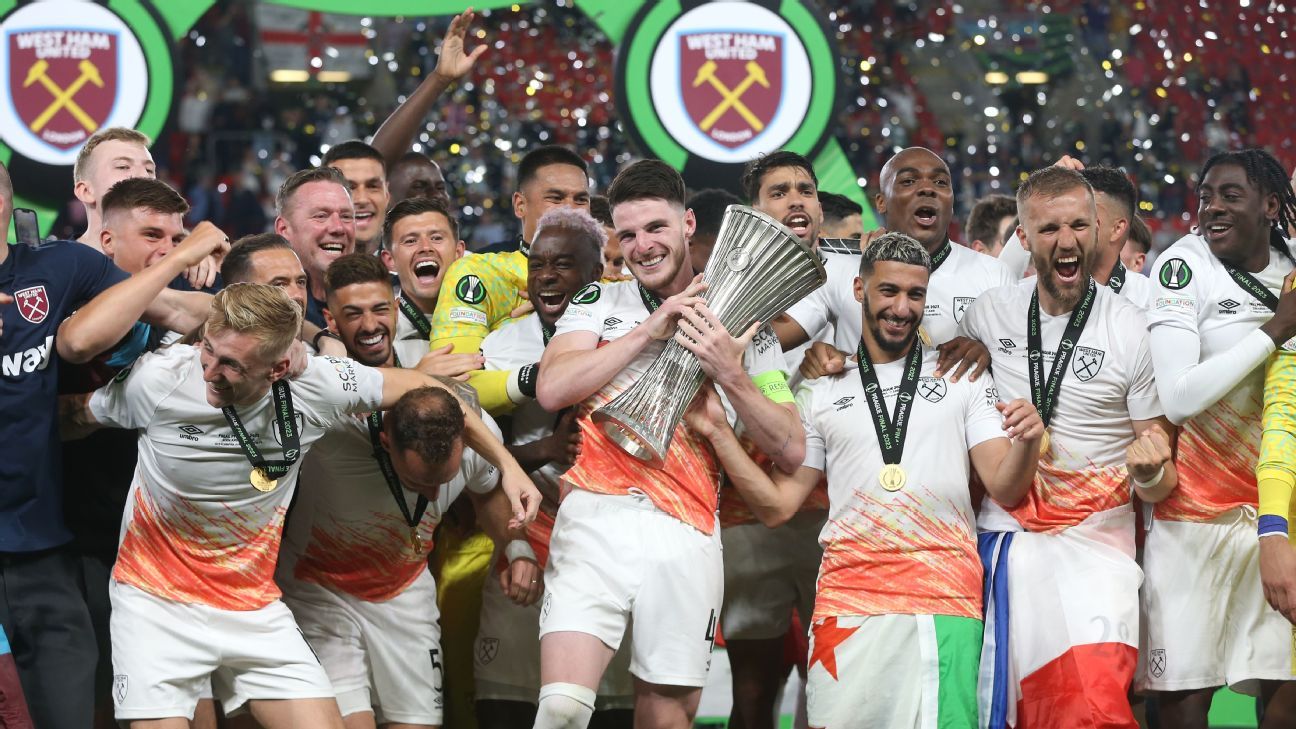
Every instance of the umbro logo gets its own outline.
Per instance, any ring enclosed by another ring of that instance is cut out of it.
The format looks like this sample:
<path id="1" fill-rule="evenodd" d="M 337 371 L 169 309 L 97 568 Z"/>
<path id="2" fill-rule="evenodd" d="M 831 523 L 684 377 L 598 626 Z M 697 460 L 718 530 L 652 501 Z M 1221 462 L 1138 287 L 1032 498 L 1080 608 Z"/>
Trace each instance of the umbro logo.
<path id="1" fill-rule="evenodd" d="M 622 320 L 616 317 L 610 317 L 604 320 L 604 327 L 607 328 L 613 327 L 622 323 Z"/>
<path id="2" fill-rule="evenodd" d="M 201 428 L 191 424 L 185 425 L 179 426 L 178 430 L 183 434 L 179 437 L 184 440 L 197 442 L 199 439 L 196 437 L 204 432 Z"/>
<path id="3" fill-rule="evenodd" d="M 837 406 L 837 410 L 840 411 L 851 405 L 852 401 L 855 399 L 854 396 L 846 396 L 834 402 L 833 405 Z"/>
<path id="4" fill-rule="evenodd" d="M 1005 338 L 1000 338 L 999 343 L 1005 348 L 1011 350 L 1017 346 L 1013 340 Z"/>
<path id="5" fill-rule="evenodd" d="M 1237 313 L 1237 308 L 1241 305 L 1240 302 L 1230 299 L 1225 299 L 1219 303 L 1220 309 L 1219 313 L 1229 315 Z"/>

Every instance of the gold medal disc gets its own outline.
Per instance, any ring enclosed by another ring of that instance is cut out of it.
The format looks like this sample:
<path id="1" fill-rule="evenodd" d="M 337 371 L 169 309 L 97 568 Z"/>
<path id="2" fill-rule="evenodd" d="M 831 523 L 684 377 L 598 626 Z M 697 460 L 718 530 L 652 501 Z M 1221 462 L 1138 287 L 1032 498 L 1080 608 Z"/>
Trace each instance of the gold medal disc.
<path id="1" fill-rule="evenodd" d="M 1040 456 L 1043 457 L 1051 456 L 1051 439 L 1049 431 L 1046 428 L 1039 442 Z"/>
<path id="2" fill-rule="evenodd" d="M 900 490 L 906 485 L 907 479 L 907 475 L 904 469 L 898 464 L 888 464 L 883 467 L 879 474 L 879 483 L 886 490 L 890 492 L 895 492 Z"/>
<path id="3" fill-rule="evenodd" d="M 409 543 L 411 551 L 414 556 L 422 556 L 424 549 L 424 543 L 417 531 L 417 527 L 413 529 L 411 529 Z"/>
<path id="4" fill-rule="evenodd" d="M 265 493 L 273 491 L 277 486 L 277 479 L 273 479 L 262 469 L 258 467 L 252 470 L 250 476 L 250 481 L 253 487 L 259 491 Z"/>

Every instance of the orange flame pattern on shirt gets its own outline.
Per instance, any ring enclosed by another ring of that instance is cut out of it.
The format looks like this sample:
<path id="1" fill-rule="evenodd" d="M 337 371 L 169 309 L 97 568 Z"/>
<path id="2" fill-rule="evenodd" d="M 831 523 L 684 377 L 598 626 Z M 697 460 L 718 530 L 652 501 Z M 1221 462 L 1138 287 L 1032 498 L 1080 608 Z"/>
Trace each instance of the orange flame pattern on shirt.
<path id="1" fill-rule="evenodd" d="M 383 512 L 372 512 L 366 521 L 331 520 L 327 523 L 312 525 L 308 546 L 294 566 L 293 575 L 295 579 L 329 588 L 369 602 L 384 602 L 402 593 L 427 569 L 427 558 L 432 549 L 436 520 L 427 517 L 418 525 L 421 548 L 416 552 L 411 544 L 410 528 L 402 516 Z"/>
<path id="2" fill-rule="evenodd" d="M 1054 467 L 1044 459 L 1040 459 L 1034 482 L 1022 502 L 1007 512 L 1028 531 L 1039 533 L 1057 532 L 1080 523 L 1093 514 L 1105 511 L 1130 503 L 1131 499 L 1127 479 L 1126 467 L 1122 464 L 1076 470 L 1064 470 Z"/>
<path id="3" fill-rule="evenodd" d="M 931 516 L 931 495 L 922 500 L 907 493 L 879 498 L 856 489 L 850 512 L 843 518 L 831 520 L 826 531 L 825 549 L 819 575 L 813 620 L 817 622 L 836 615 L 933 614 L 981 618 L 982 569 L 976 547 L 973 524 L 966 520 L 942 521 Z"/>
<path id="4" fill-rule="evenodd" d="M 170 497 L 165 504 L 155 504 L 147 488 L 141 483 L 135 492 L 133 507 L 113 572 L 114 579 L 164 599 L 228 610 L 253 610 L 263 608 L 281 595 L 273 578 L 286 510 L 284 496 L 268 493 L 263 501 L 269 508 L 244 503 L 237 509 L 197 504 L 186 499 Z"/>
<path id="5" fill-rule="evenodd" d="M 1176 463 L 1179 483 L 1166 499 L 1153 507 L 1156 519 L 1193 522 L 1208 521 L 1230 510 L 1243 505 L 1255 506 L 1258 502 L 1258 491 L 1255 476 L 1261 438 L 1260 404 L 1256 402 L 1250 417 L 1236 411 L 1225 398 L 1184 425 L 1179 434 Z"/>

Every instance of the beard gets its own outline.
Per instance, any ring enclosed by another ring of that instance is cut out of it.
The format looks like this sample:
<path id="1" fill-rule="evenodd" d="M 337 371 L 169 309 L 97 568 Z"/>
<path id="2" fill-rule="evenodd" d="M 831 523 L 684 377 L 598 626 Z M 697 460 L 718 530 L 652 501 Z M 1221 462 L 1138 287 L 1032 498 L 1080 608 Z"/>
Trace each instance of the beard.
<path id="1" fill-rule="evenodd" d="M 1078 254 L 1078 274 L 1074 284 L 1063 286 L 1054 278 L 1055 268 L 1052 260 L 1032 254 L 1032 260 L 1039 281 L 1049 296 L 1066 309 L 1073 309 L 1080 301 L 1083 296 L 1092 272 L 1090 256 L 1082 252 Z"/>
<path id="2" fill-rule="evenodd" d="M 911 346 L 921 321 L 921 317 L 916 318 L 913 322 L 913 326 L 909 333 L 901 339 L 891 338 L 883 332 L 866 296 L 864 303 L 865 320 L 875 343 L 886 352 L 893 355 L 904 354 Z"/>

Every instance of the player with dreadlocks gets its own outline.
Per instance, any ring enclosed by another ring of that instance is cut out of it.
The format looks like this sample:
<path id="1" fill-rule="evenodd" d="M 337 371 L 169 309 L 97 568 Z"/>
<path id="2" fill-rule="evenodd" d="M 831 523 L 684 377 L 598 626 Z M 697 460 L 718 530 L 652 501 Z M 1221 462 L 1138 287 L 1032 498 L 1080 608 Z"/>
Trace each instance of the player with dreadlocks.
<path id="1" fill-rule="evenodd" d="M 1292 726 L 1296 719 L 1291 627 L 1283 617 L 1296 618 L 1296 556 L 1287 543 L 1287 506 L 1295 472 L 1290 462 L 1296 429 L 1296 342 L 1296 292 L 1292 291 L 1296 261 L 1284 232 L 1296 215 L 1296 203 L 1280 164 L 1268 152 L 1254 149 L 1214 155 L 1200 171 L 1198 228 L 1161 253 L 1154 267 L 1152 302 L 1148 318 L 1157 385 L 1166 413 L 1182 429 L 1178 442 L 1178 489 L 1156 506 L 1145 546 L 1143 604 L 1147 622 L 1138 678 L 1139 688 L 1159 693 L 1163 726 L 1205 727 L 1212 695 L 1221 684 L 1261 697 L 1265 717 L 1261 727 Z M 1264 364 L 1278 350 L 1266 388 Z M 1266 488 L 1262 499 L 1257 488 L 1257 463 Z M 1259 455 L 1264 407 L 1265 457 Z M 1258 520 L 1257 506 L 1267 506 Z"/>

